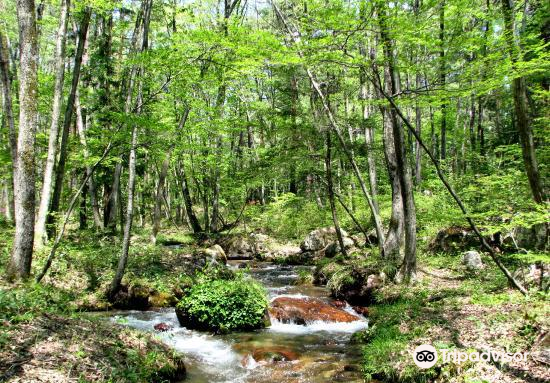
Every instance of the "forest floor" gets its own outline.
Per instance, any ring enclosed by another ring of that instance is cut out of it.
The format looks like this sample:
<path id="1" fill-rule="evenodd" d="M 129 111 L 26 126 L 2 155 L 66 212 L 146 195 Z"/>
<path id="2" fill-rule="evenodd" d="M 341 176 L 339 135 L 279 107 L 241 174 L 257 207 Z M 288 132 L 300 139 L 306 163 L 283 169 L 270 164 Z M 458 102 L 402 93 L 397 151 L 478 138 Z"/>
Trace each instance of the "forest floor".
<path id="1" fill-rule="evenodd" d="M 4 323 L 1 334 L 0 363 L 0 381 L 15 382 L 92 382 L 173 381 L 184 380 L 185 368 L 183 358 L 149 335 L 84 315 L 70 315 L 42 313 L 31 320 L 26 320 L 19 323 Z"/>
<path id="2" fill-rule="evenodd" d="M 550 382 L 549 355 L 550 306 L 545 294 L 534 291 L 527 297 L 508 287 L 507 282 L 487 258 L 484 270 L 477 273 L 465 273 L 458 261 L 460 257 L 430 256 L 421 258 L 417 282 L 411 286 L 388 285 L 381 289 L 377 303 L 369 308 L 370 328 L 364 333 L 358 334 L 357 338 L 364 343 L 365 371 L 368 377 L 383 380 L 395 380 L 403 382 L 422 382 L 427 381 L 472 383 L 477 382 L 505 383 L 520 382 Z M 528 352 L 527 360 L 519 362 L 483 361 L 450 362 L 444 363 L 440 360 L 436 366 L 426 370 L 421 370 L 413 364 L 412 356 L 415 348 L 423 344 L 433 345 L 438 350 L 445 349 L 460 352 L 486 351 L 520 353 Z"/>
<path id="3" fill-rule="evenodd" d="M 407 286 L 389 284 L 378 291 L 376 303 L 369 307 L 370 329 L 353 337 L 364 349 L 364 369 L 367 379 L 407 382 L 492 382 L 497 383 L 550 381 L 549 356 L 543 352 L 549 348 L 550 310 L 546 294 L 534 291 L 527 297 L 509 288 L 506 280 L 488 259 L 484 258 L 485 268 L 477 273 L 467 273 L 460 261 L 460 256 L 430 255 L 420 252 L 418 278 L 415 284 Z M 147 334 L 110 323 L 84 310 L 106 308 L 102 293 L 111 279 L 119 250 L 119 239 L 86 232 L 82 234 L 71 234 L 64 243 L 50 273 L 41 285 L 29 283 L 13 286 L 0 279 L 0 381 L 21 382 L 119 381 L 130 382 L 173 380 L 182 376 L 182 358 Z M 189 235 L 170 231 L 164 232 L 158 243 L 182 242 L 180 249 L 151 245 L 148 230 L 137 231 L 133 238 L 132 254 L 125 279 L 129 283 L 138 283 L 170 296 L 177 283 L 189 273 L 189 262 L 198 246 Z M 420 370 L 412 362 L 412 352 L 419 344 L 430 344 L 437 348 L 462 351 L 487 350 L 531 353 L 525 363 L 488 363 L 484 362 L 440 363 L 427 370 Z M 9 234 L 7 230 L 0 240 L 0 245 L 7 245 Z M 45 257 L 45 253 L 36 258 L 36 268 L 40 267 Z M 0 264 L 4 265 L 8 256 L 7 250 L 1 253 Z"/>

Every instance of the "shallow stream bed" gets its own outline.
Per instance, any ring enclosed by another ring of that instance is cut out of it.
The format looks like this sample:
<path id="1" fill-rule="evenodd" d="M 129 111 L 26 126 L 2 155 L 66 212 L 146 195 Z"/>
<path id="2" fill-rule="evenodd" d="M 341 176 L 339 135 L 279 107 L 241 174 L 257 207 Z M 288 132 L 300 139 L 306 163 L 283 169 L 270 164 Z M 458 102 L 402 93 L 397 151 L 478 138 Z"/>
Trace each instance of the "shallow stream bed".
<path id="1" fill-rule="evenodd" d="M 187 329 L 180 326 L 173 309 L 154 311 L 120 311 L 112 314 L 110 320 L 146 331 L 154 331 L 153 326 L 162 322 L 171 325 L 172 329 L 166 332 L 159 332 L 158 336 L 161 340 L 186 356 L 187 376 L 186 382 L 203 383 L 229 382 L 234 383 L 265 383 L 269 382 L 294 383 L 361 382 L 360 363 L 361 358 L 360 349 L 349 342 L 351 334 L 367 327 L 367 320 L 354 312 L 350 307 L 345 307 L 347 311 L 357 316 L 357 321 L 342 323 L 318 321 L 301 325 L 290 323 L 285 324 L 273 319 L 271 327 L 261 330 L 223 335 L 216 335 Z M 283 296 L 294 297 L 314 297 L 330 301 L 327 289 L 320 287 L 295 285 L 298 273 L 305 266 L 283 266 L 266 263 L 259 263 L 249 270 L 251 276 L 263 284 L 268 292 L 270 300 Z M 273 354 L 288 354 L 293 361 L 262 361 L 261 355 Z M 237 263 L 232 263 L 232 267 L 238 267 Z"/>

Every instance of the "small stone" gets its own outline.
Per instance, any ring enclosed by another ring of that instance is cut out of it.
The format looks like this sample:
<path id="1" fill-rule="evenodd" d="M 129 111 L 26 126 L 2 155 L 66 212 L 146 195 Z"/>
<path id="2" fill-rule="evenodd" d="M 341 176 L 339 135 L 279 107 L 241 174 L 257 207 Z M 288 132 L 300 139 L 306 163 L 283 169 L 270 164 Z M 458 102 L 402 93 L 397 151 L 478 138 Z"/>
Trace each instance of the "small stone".
<path id="1" fill-rule="evenodd" d="M 161 332 L 165 332 L 171 330 L 172 328 L 172 326 L 166 323 L 162 322 L 154 325 L 154 329 L 157 331 Z"/>
<path id="2" fill-rule="evenodd" d="M 464 253 L 463 257 L 462 262 L 466 267 L 467 270 L 472 271 L 476 271 L 482 269 L 484 265 L 483 264 L 479 252 L 475 251 L 471 250 L 473 251 L 468 251 Z"/>

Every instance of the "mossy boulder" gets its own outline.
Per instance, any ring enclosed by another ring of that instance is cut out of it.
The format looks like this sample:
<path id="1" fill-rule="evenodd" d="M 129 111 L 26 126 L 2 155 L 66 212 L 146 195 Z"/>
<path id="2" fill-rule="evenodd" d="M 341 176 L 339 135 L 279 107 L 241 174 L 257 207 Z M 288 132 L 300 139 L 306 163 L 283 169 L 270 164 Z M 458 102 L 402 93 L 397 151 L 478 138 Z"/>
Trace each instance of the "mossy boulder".
<path id="1" fill-rule="evenodd" d="M 267 313 L 268 303 L 265 291 L 261 285 L 249 279 L 239 277 L 233 280 L 207 280 L 192 287 L 176 306 L 176 314 L 181 325 L 189 329 L 193 329 L 223 333 L 263 328 L 270 325 Z"/>

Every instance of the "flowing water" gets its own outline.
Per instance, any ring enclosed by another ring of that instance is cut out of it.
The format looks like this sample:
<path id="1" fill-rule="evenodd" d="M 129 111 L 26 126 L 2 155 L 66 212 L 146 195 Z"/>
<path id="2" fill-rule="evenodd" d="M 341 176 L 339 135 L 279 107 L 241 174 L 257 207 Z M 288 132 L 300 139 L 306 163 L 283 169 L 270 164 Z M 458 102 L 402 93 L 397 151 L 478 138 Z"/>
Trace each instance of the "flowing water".
<path id="1" fill-rule="evenodd" d="M 339 323 L 318 321 L 306 325 L 284 324 L 272 318 L 272 327 L 261 330 L 223 335 L 214 335 L 180 327 L 173 308 L 157 311 L 130 311 L 118 312 L 111 320 L 146 331 L 154 331 L 153 326 L 162 322 L 172 325 L 172 329 L 166 332 L 157 333 L 161 340 L 186 356 L 187 377 L 186 382 L 201 383 L 229 382 L 234 383 L 270 383 L 274 382 L 289 383 L 362 382 L 360 370 L 360 349 L 348 341 L 353 333 L 367 327 L 366 319 L 356 314 L 350 307 L 345 309 L 357 316 L 357 321 L 346 323 Z M 251 276 L 266 286 L 270 300 L 280 296 L 301 297 L 314 297 L 330 301 L 327 290 L 321 287 L 295 285 L 299 270 L 305 266 L 280 266 L 262 262 L 249 270 Z M 257 362 L 250 356 L 259 350 L 263 352 L 283 352 L 292 354 L 296 360 Z M 237 267 L 237 263 L 232 263 L 232 267 Z"/>

